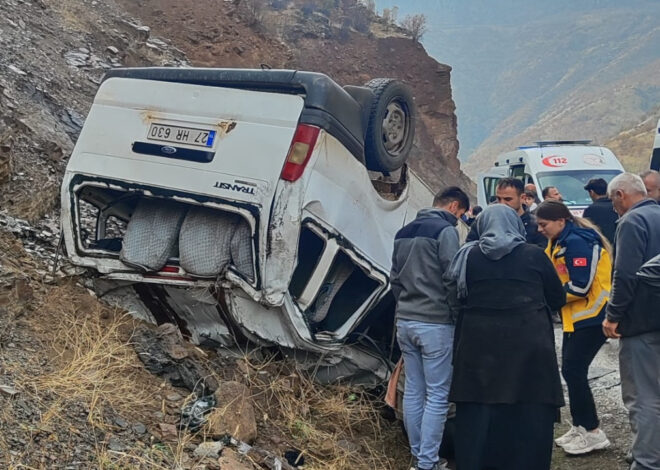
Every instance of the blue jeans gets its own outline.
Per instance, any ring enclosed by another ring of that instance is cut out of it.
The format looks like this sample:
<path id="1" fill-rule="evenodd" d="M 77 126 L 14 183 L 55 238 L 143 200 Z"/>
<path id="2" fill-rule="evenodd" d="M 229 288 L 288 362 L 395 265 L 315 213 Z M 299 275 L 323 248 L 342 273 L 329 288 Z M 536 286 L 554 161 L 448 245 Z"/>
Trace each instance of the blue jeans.
<path id="1" fill-rule="evenodd" d="M 452 356 L 454 332 L 454 325 L 429 323 L 405 320 L 397 320 L 397 339 L 402 352 L 405 369 L 405 387 L 403 403 L 404 422 L 413 456 L 417 458 L 419 469 L 431 469 L 439 459 L 438 453 L 442 439 L 447 412 L 449 407 L 448 398 L 452 372 Z"/>

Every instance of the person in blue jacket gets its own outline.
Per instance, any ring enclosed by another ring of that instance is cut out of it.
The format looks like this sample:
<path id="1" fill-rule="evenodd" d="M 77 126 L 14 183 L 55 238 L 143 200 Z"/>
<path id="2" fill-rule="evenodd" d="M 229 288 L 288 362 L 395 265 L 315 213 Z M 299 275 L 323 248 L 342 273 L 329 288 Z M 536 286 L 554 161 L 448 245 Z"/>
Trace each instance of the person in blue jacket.
<path id="1" fill-rule="evenodd" d="M 572 425 L 567 433 L 554 441 L 569 454 L 577 455 L 608 447 L 610 443 L 605 434 L 599 427 L 599 421 L 592 393 L 588 383 L 588 372 L 589 366 L 606 339 L 601 327 L 611 288 L 611 247 L 608 241 L 593 223 L 585 219 L 573 216 L 565 205 L 559 201 L 547 200 L 538 205 L 536 214 L 539 231 L 548 238 L 546 252 L 554 266 L 567 294 L 567 301 L 560 311 L 564 334 L 562 346 L 562 374 L 567 384 Z"/>

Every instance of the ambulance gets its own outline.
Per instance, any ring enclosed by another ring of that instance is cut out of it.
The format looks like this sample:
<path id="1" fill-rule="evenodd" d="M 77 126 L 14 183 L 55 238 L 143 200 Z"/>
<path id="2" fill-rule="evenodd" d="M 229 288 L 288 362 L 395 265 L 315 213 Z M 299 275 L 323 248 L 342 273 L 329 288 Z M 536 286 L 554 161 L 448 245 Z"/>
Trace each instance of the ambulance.
<path id="1" fill-rule="evenodd" d="M 575 141 L 541 141 L 529 146 L 523 146 L 513 151 L 504 153 L 498 156 L 493 167 L 486 173 L 478 176 L 478 204 L 484 207 L 494 201 L 497 183 L 501 178 L 512 177 L 522 180 L 524 184 L 534 183 L 540 198 L 543 188 L 550 186 L 557 187 L 564 201 L 574 215 L 581 216 L 584 210 L 592 201 L 584 187 L 591 178 L 602 178 L 608 182 L 615 176 L 623 172 L 623 167 L 612 151 L 605 147 L 595 145 L 589 140 L 579 140 Z M 656 147 L 658 147 L 658 138 L 656 138 Z"/>

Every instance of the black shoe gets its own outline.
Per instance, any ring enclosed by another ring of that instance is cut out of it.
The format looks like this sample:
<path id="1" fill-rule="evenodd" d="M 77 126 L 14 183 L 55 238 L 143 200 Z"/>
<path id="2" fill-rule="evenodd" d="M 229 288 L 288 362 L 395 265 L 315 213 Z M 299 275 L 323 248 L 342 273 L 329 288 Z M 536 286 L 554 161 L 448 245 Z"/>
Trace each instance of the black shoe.
<path id="1" fill-rule="evenodd" d="M 631 464 L 633 463 L 634 459 L 632 454 L 632 450 L 629 450 L 626 455 L 625 458 L 626 463 Z"/>

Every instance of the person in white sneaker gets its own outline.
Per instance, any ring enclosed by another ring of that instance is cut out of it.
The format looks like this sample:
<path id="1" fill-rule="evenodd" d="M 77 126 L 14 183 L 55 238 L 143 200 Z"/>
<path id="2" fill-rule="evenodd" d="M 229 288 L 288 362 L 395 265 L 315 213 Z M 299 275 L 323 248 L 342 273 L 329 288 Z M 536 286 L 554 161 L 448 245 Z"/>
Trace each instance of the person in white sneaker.
<path id="1" fill-rule="evenodd" d="M 574 217 L 563 203 L 547 199 L 539 205 L 536 212 L 539 231 L 549 239 L 546 253 L 552 261 L 567 294 L 567 303 L 561 310 L 563 330 L 562 357 L 562 373 L 567 385 L 573 427 L 565 434 L 554 441 L 568 453 L 578 455 L 607 447 L 611 444 L 599 427 L 599 421 L 593 396 L 588 383 L 588 368 L 597 353 L 606 340 L 601 327 L 611 286 L 611 247 L 607 239 L 593 223 L 580 217 Z"/>

